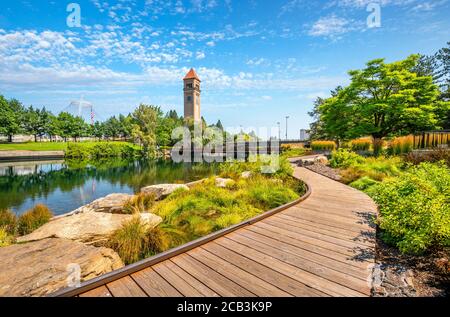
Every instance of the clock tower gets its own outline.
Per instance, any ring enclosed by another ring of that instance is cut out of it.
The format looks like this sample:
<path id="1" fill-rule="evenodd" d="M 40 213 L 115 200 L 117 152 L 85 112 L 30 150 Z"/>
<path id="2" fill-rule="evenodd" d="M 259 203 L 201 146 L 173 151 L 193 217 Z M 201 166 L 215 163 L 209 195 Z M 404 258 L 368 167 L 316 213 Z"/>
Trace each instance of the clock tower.
<path id="1" fill-rule="evenodd" d="M 201 91 L 200 87 L 201 81 L 198 76 L 194 69 L 191 69 L 187 74 L 184 79 L 184 115 L 185 119 L 190 118 L 194 119 L 195 122 L 201 122 Z"/>

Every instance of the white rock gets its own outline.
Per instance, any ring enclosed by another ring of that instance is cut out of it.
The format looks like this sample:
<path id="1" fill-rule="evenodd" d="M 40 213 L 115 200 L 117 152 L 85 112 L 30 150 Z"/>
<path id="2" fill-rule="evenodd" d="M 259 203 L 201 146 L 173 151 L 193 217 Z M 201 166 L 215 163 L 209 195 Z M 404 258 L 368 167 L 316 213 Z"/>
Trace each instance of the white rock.
<path id="1" fill-rule="evenodd" d="M 230 185 L 234 184 L 234 180 L 230 179 L 220 178 L 216 178 L 215 181 L 216 187 L 225 188 Z"/>
<path id="2" fill-rule="evenodd" d="M 155 185 L 142 188 L 141 191 L 143 193 L 148 193 L 146 194 L 154 193 L 156 196 L 156 200 L 160 200 L 165 198 L 177 190 L 189 190 L 189 187 L 183 184 L 158 184 L 160 185 Z"/>

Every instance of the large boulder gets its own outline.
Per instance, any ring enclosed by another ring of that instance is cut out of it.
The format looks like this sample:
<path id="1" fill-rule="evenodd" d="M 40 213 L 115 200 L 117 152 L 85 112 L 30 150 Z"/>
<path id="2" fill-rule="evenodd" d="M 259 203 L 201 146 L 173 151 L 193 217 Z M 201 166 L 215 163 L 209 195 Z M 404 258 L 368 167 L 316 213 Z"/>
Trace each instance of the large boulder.
<path id="1" fill-rule="evenodd" d="M 123 206 L 134 196 L 127 194 L 111 194 L 99 199 L 86 206 L 86 207 L 92 211 L 98 212 L 109 213 L 123 213 Z"/>
<path id="2" fill-rule="evenodd" d="M 160 184 L 158 185 L 148 186 L 141 189 L 141 192 L 147 194 L 155 194 L 156 200 L 160 200 L 165 198 L 177 190 L 189 190 L 189 187 L 183 184 Z"/>
<path id="3" fill-rule="evenodd" d="M 106 248 L 98 248 L 91 246 L 87 246 L 81 243 L 63 239 L 46 239 L 40 241 L 0 248 L 0 297 L 17 297 L 44 296 L 69 286 L 76 286 L 68 284 L 77 281 L 79 276 L 81 282 L 91 279 L 121 268 L 124 264 L 120 258 L 113 250 Z"/>
<path id="4" fill-rule="evenodd" d="M 95 244 L 105 241 L 113 232 L 122 227 L 123 223 L 132 219 L 134 215 L 126 215 L 97 212 L 86 212 L 75 214 L 64 217 L 54 219 L 30 234 L 16 239 L 20 243 L 41 240 L 49 238 L 62 238 L 86 243 Z M 153 214 L 140 214 L 142 221 L 150 227 L 155 227 L 162 222 L 162 218 Z"/>
<path id="5" fill-rule="evenodd" d="M 69 213 L 59 216 L 57 216 L 53 219 L 63 218 L 72 215 L 89 212 L 99 212 L 108 213 L 119 214 L 123 213 L 123 207 L 130 199 L 135 196 L 127 194 L 122 194 L 111 194 L 105 197 L 97 199 L 91 203 L 83 206 Z"/>

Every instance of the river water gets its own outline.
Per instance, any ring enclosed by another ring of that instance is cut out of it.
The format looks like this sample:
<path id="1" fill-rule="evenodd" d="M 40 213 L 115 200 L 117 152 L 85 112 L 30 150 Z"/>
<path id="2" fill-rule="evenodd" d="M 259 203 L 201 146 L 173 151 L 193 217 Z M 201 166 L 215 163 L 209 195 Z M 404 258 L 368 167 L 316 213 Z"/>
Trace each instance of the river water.
<path id="1" fill-rule="evenodd" d="M 55 215 L 60 215 L 76 209 L 81 206 L 112 193 L 126 193 L 130 194 L 139 192 L 142 187 L 158 184 L 169 183 L 184 183 L 201 179 L 215 173 L 215 166 L 202 164 L 197 165 L 185 164 L 176 164 L 168 162 L 160 162 L 140 160 L 134 161 L 112 159 L 91 163 L 80 161 L 50 161 L 28 162 L 0 163 L 0 209 L 9 209 L 19 215 L 40 203 L 47 205 Z"/>

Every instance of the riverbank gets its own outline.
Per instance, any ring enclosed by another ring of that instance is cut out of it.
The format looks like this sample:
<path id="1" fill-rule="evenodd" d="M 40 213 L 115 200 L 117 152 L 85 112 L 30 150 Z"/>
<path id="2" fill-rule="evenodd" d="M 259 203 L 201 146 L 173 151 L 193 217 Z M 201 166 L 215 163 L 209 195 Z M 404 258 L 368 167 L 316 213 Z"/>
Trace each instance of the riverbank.
<path id="1" fill-rule="evenodd" d="M 5 161 L 28 160 L 38 160 L 57 159 L 61 159 L 65 157 L 65 151 L 43 151 L 21 150 L 9 150 L 7 151 L 0 151 L 0 161 Z"/>

